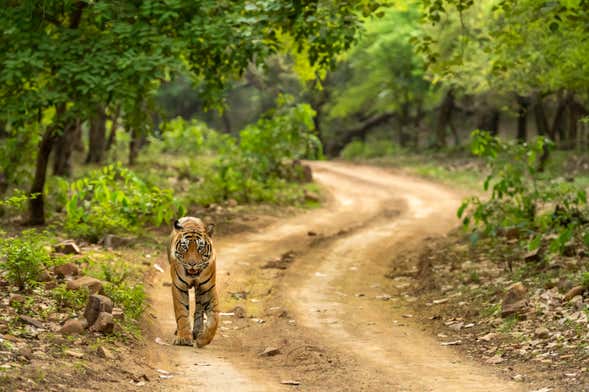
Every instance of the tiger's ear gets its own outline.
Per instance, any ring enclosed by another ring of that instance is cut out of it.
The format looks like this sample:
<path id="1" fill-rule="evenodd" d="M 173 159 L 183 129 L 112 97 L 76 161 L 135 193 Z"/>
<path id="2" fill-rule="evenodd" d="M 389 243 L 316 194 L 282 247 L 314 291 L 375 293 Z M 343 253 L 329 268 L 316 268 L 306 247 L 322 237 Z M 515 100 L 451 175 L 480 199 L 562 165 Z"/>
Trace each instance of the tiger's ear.
<path id="1" fill-rule="evenodd" d="M 182 230 L 183 227 L 180 224 L 179 220 L 175 220 L 173 225 L 174 227 L 174 229 L 178 230 Z"/>
<path id="2" fill-rule="evenodd" d="M 209 237 L 213 237 L 215 229 L 215 224 L 213 223 L 208 223 L 205 228 L 206 232 Z"/>

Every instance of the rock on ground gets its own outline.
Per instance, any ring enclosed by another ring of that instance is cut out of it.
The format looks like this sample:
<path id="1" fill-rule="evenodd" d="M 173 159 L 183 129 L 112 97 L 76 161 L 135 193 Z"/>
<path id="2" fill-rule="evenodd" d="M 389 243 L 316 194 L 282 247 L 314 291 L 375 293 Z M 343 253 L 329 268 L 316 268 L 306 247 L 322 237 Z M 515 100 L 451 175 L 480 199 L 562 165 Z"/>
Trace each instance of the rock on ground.
<path id="1" fill-rule="evenodd" d="M 112 319 L 113 304 L 112 300 L 107 297 L 102 295 L 94 294 L 89 297 L 86 308 L 84 312 L 84 316 L 88 323 L 91 327 L 96 321 L 101 313 L 107 313 L 111 314 Z"/>
<path id="2" fill-rule="evenodd" d="M 100 312 L 94 324 L 88 329 L 92 332 L 98 332 L 108 334 L 113 332 L 114 326 L 113 317 L 111 313 L 105 312 Z"/>
<path id="3" fill-rule="evenodd" d="M 103 286 L 102 282 L 98 279 L 87 276 L 84 276 L 77 279 L 73 280 L 67 282 L 66 288 L 69 290 L 78 290 L 82 288 L 88 288 L 89 292 L 93 294 L 97 293 L 102 292 Z"/>
<path id="4" fill-rule="evenodd" d="M 54 246 L 54 251 L 58 253 L 69 254 L 80 254 L 81 252 L 77 244 L 72 240 L 66 240 Z"/>
<path id="5" fill-rule="evenodd" d="M 502 303 L 501 317 L 507 317 L 514 314 L 523 313 L 527 307 L 527 288 L 521 282 L 517 282 L 508 288 Z"/>

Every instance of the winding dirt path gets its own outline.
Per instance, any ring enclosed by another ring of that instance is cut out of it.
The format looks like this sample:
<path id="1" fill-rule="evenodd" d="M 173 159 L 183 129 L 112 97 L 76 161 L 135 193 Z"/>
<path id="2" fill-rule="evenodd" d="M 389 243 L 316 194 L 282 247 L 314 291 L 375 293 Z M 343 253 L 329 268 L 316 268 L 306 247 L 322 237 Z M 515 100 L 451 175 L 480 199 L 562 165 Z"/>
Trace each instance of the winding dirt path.
<path id="1" fill-rule="evenodd" d="M 522 391 L 526 387 L 507 381 L 488 369 L 464 358 L 451 348 L 442 346 L 411 320 L 398 297 L 402 292 L 400 283 L 383 277 L 396 256 L 419 247 L 429 236 L 443 234 L 455 225 L 455 211 L 461 196 L 447 188 L 409 177 L 394 174 L 378 168 L 331 162 L 312 163 L 315 180 L 327 190 L 330 198 L 325 207 L 273 224 L 256 232 L 218 239 L 218 286 L 222 294 L 222 310 L 226 312 L 236 305 L 246 308 L 249 318 L 222 317 L 222 327 L 212 344 L 202 350 L 151 343 L 148 352 L 154 367 L 172 372 L 173 377 L 158 384 L 158 391 L 191 391 L 203 388 L 212 391 L 277 391 L 297 389 L 311 391 Z M 169 287 L 163 286 L 170 277 L 167 272 L 156 277 L 150 294 L 155 321 L 153 335 L 170 343 L 175 328 Z M 297 259 L 282 270 L 260 269 L 267 260 L 293 250 Z M 260 352 L 270 346 L 279 348 L 280 354 L 270 357 L 259 356 Z M 299 386 L 281 384 L 286 380 L 298 381 Z"/>

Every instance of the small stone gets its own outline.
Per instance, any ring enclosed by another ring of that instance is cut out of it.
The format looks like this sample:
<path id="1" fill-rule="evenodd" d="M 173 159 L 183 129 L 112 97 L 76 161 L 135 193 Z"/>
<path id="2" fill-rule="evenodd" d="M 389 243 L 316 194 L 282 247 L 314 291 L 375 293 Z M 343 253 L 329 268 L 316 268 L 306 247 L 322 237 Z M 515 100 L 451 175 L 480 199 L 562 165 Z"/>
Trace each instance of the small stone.
<path id="1" fill-rule="evenodd" d="M 123 321 L 125 317 L 123 310 L 120 308 L 114 307 L 112 311 L 113 319 L 120 321 Z"/>
<path id="2" fill-rule="evenodd" d="M 74 350 L 65 350 L 64 353 L 75 358 L 77 358 L 79 359 L 84 357 L 84 353 Z"/>
<path id="3" fill-rule="evenodd" d="M 27 324 L 31 325 L 37 328 L 44 328 L 44 324 L 41 322 L 29 316 L 25 315 L 21 315 L 20 314 L 19 319 Z"/>
<path id="4" fill-rule="evenodd" d="M 539 261 L 540 257 L 539 248 L 536 249 L 531 251 L 530 251 L 523 256 L 523 257 L 526 262 Z"/>
<path id="5" fill-rule="evenodd" d="M 78 290 L 82 288 L 87 288 L 91 294 L 98 293 L 102 291 L 103 285 L 101 281 L 95 278 L 87 276 L 84 276 L 77 279 L 73 280 L 67 282 L 66 288 L 69 290 Z"/>
<path id="6" fill-rule="evenodd" d="M 238 204 L 236 200 L 234 199 L 228 199 L 227 202 L 227 206 L 230 207 L 236 207 Z"/>
<path id="7" fill-rule="evenodd" d="M 57 277 L 62 278 L 69 276 L 75 276 L 79 275 L 79 270 L 76 264 L 72 263 L 67 263 L 53 267 L 53 271 Z"/>
<path id="8" fill-rule="evenodd" d="M 504 360 L 500 354 L 497 354 L 492 357 L 487 359 L 486 362 L 490 364 L 499 364 L 503 362 L 504 362 Z"/>
<path id="9" fill-rule="evenodd" d="M 66 240 L 54 246 L 54 251 L 58 253 L 69 254 L 79 254 L 81 253 L 79 248 L 75 241 L 71 240 Z"/>
<path id="10" fill-rule="evenodd" d="M 320 199 L 319 195 L 313 192 L 306 190 L 305 189 L 304 194 L 305 201 L 314 202 L 319 202 L 320 200 Z"/>
<path id="11" fill-rule="evenodd" d="M 12 293 L 9 296 L 9 304 L 14 307 L 15 305 L 24 303 L 26 299 L 26 298 L 24 295 Z"/>
<path id="12" fill-rule="evenodd" d="M 115 356 L 110 350 L 103 346 L 99 346 L 96 351 L 97 355 L 100 357 L 107 359 L 113 359 L 116 357 Z"/>
<path id="13" fill-rule="evenodd" d="M 19 349 L 19 354 L 29 360 L 33 358 L 33 353 L 30 347 L 26 346 L 24 346 Z"/>
<path id="14" fill-rule="evenodd" d="M 517 374 L 513 376 L 512 379 L 517 382 L 522 382 L 524 381 L 524 377 L 520 374 Z"/>
<path id="15" fill-rule="evenodd" d="M 101 312 L 96 320 L 89 330 L 92 332 L 98 332 L 106 334 L 109 334 L 113 332 L 114 325 L 113 318 L 112 314 L 107 312 Z"/>
<path id="16" fill-rule="evenodd" d="M 527 302 L 526 298 L 527 294 L 527 288 L 521 282 L 517 282 L 508 288 L 502 303 L 502 309 L 501 316 L 506 317 L 514 314 L 523 313 L 527 307 Z"/>
<path id="17" fill-rule="evenodd" d="M 231 312 L 235 314 L 233 315 L 237 318 L 245 318 L 246 316 L 246 312 L 244 308 L 240 306 L 236 306 Z"/>
<path id="18" fill-rule="evenodd" d="M 42 282 L 48 282 L 52 281 L 52 277 L 50 273 L 48 271 L 44 270 L 42 270 L 39 274 L 37 278 L 37 281 Z"/>
<path id="19" fill-rule="evenodd" d="M 488 342 L 496 338 L 497 334 L 498 333 L 489 332 L 491 333 L 487 333 L 487 334 L 480 337 L 477 339 L 480 341 Z"/>
<path id="20" fill-rule="evenodd" d="M 88 322 L 84 319 L 83 320 L 75 319 L 68 319 L 64 324 L 59 331 L 62 335 L 69 335 L 78 334 L 82 333 L 87 326 Z"/>
<path id="21" fill-rule="evenodd" d="M 113 310 L 113 304 L 111 299 L 107 297 L 102 295 L 94 294 L 89 297 L 84 314 L 85 319 L 88 321 L 88 325 L 93 325 L 98 318 L 100 313 L 105 313 L 111 314 Z"/>
<path id="22" fill-rule="evenodd" d="M 569 301 L 573 298 L 578 295 L 582 295 L 585 291 L 585 288 L 582 286 L 575 286 L 566 293 L 563 298 L 564 302 Z"/>
<path id="23" fill-rule="evenodd" d="M 535 329 L 534 334 L 537 338 L 544 339 L 548 338 L 550 336 L 550 332 L 547 328 L 543 327 L 539 327 Z"/>
<path id="24" fill-rule="evenodd" d="M 262 353 L 261 352 L 260 356 L 264 356 L 268 357 L 273 356 L 280 354 L 280 350 L 278 348 L 274 347 L 266 347 Z"/>

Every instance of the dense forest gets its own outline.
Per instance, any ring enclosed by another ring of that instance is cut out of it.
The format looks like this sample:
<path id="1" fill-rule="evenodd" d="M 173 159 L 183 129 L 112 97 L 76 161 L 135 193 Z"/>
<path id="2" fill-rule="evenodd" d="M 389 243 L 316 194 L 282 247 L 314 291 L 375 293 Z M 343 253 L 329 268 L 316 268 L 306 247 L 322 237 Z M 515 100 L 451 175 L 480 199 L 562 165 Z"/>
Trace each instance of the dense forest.
<path id="1" fill-rule="evenodd" d="M 528 319 L 521 307 L 507 313 L 497 302 L 519 282 L 537 290 L 558 290 L 557 299 L 567 301 L 589 291 L 589 217 L 586 192 L 589 185 L 589 2 L 585 0 L 384 0 L 226 1 L 184 0 L 6 0 L 0 10 L 0 285 L 0 308 L 8 309 L 0 319 L 0 363 L 27 362 L 5 335 L 29 338 L 23 326 L 30 315 L 56 325 L 55 332 L 82 313 L 93 287 L 78 291 L 69 287 L 77 275 L 100 280 L 102 290 L 126 316 L 118 321 L 121 342 L 137 341 L 145 331 L 144 312 L 149 292 L 144 283 L 152 264 L 137 248 L 163 253 L 164 234 L 176 218 L 193 214 L 225 224 L 228 234 L 241 218 L 244 227 L 260 218 L 247 214 L 303 214 L 332 206 L 331 182 L 315 178 L 313 161 L 342 161 L 399 171 L 416 178 L 414 193 L 423 179 L 459 189 L 462 202 L 449 208 L 458 219 L 446 227 L 463 226 L 434 248 L 428 244 L 425 255 L 415 257 L 407 273 L 394 268 L 386 275 L 423 279 L 414 295 L 432 304 L 455 284 L 477 286 L 467 293 L 478 317 L 493 319 L 495 329 L 509 331 Z M 285 270 L 296 254 L 284 252 L 270 268 Z M 0 369 L 0 379 L 24 387 L 9 371 L 21 365 Z M 409 206 L 365 216 L 377 222 Z M 395 187 L 371 185 L 365 193 L 397 192 Z M 482 260 L 479 267 L 455 272 L 475 258 Z M 449 300 L 446 312 L 456 319 L 457 305 Z M 558 321 L 581 337 L 585 329 Z M 336 236 L 353 235 L 353 229 L 339 228 Z M 486 286 L 480 279 L 501 270 Z M 422 260 L 428 257 L 439 261 L 439 269 Z M 307 236 L 327 240 L 310 227 Z M 318 165 L 320 173 L 338 170 Z M 234 291 L 226 302 L 236 305 Z M 446 284 L 428 281 L 433 275 Z M 435 211 L 438 200 L 428 200 Z M 448 261 L 448 253 L 461 261 Z"/>

